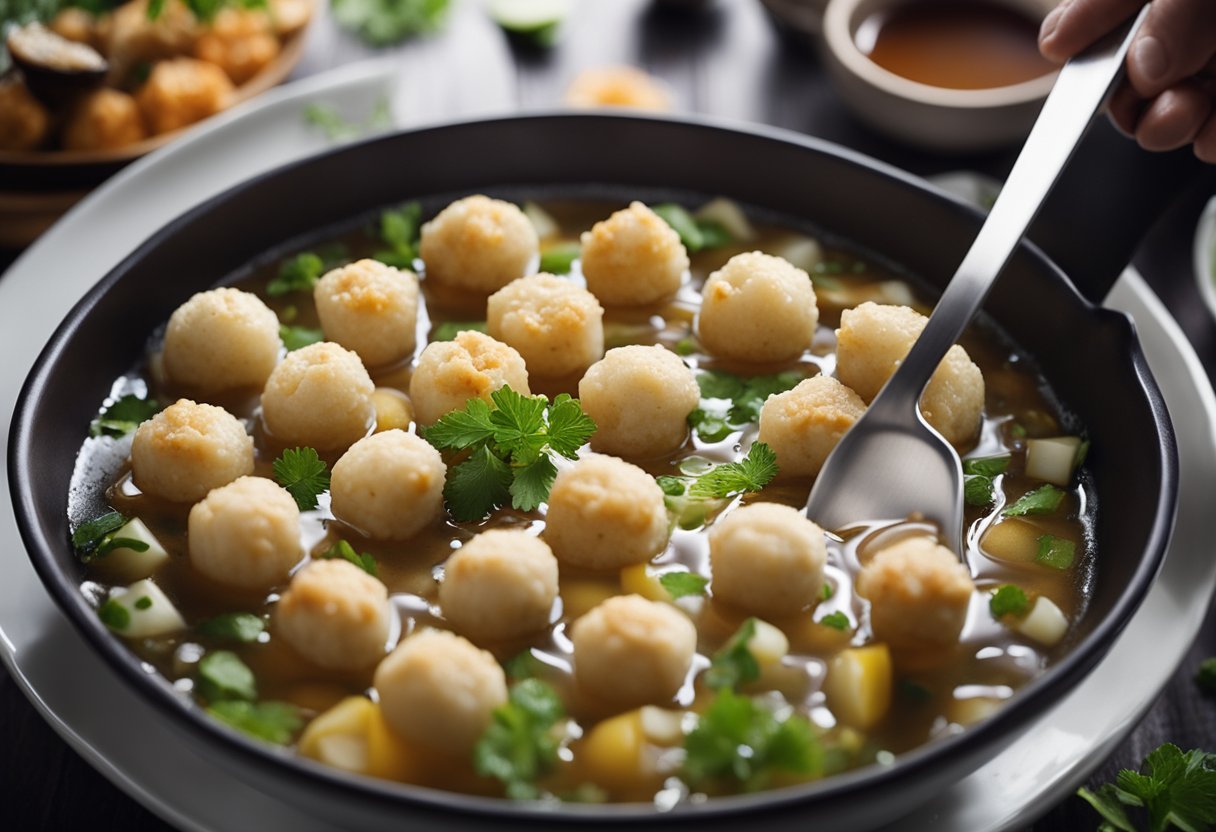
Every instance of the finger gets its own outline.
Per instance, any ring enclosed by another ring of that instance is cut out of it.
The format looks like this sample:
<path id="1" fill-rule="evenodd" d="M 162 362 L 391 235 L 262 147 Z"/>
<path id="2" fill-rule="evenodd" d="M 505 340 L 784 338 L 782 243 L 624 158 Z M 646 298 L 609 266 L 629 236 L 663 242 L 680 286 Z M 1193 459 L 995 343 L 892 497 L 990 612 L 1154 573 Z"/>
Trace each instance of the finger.
<path id="1" fill-rule="evenodd" d="M 1117 88 L 1108 105 L 1108 112 L 1110 117 L 1117 129 L 1129 138 L 1134 138 L 1137 124 L 1148 105 L 1147 101 L 1141 97 L 1125 82 Z"/>
<path id="2" fill-rule="evenodd" d="M 1195 84 L 1185 84 L 1165 91 L 1153 100 L 1136 125 L 1136 139 L 1142 148 L 1152 151 L 1172 150 L 1192 143 L 1212 113 L 1212 100 Z"/>
<path id="3" fill-rule="evenodd" d="M 1078 53 L 1122 22 L 1129 18 L 1144 5 L 1143 0 L 1065 0 L 1044 19 L 1040 32 L 1039 41 L 1040 52 L 1051 61 L 1062 63 Z"/>
<path id="4" fill-rule="evenodd" d="M 1154 0 L 1147 17 L 1131 48 L 1128 59 L 1128 77 L 1135 89 L 1145 98 L 1152 98 L 1204 69 L 1216 54 L 1216 3 L 1211 0 Z"/>
<path id="5" fill-rule="evenodd" d="M 1211 115 L 1196 137 L 1194 144 L 1194 154 L 1202 161 L 1209 163 L 1216 164 L 1216 115 Z"/>

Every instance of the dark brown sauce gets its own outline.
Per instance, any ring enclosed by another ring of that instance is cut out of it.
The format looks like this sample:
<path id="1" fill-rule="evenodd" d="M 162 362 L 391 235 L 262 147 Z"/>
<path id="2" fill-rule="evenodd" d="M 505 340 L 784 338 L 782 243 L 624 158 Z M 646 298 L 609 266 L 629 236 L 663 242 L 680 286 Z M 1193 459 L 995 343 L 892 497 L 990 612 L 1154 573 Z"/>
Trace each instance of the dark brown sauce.
<path id="1" fill-rule="evenodd" d="M 856 40 L 859 48 L 880 66 L 907 79 L 933 86 L 954 89 L 987 89 L 1017 84 L 1045 75 L 1053 69 L 1053 65 L 1040 55 L 1037 44 L 1039 22 L 1021 11 L 992 0 L 912 0 L 887 11 L 877 13 L 866 19 L 858 29 Z"/>

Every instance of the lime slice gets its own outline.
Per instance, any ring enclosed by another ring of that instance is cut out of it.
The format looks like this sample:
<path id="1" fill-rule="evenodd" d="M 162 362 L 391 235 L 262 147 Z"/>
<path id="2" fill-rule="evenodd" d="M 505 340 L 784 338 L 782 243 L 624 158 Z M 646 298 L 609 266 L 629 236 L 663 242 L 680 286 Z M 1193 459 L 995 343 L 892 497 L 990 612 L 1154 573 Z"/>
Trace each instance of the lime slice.
<path id="1" fill-rule="evenodd" d="M 487 10 L 491 18 L 506 31 L 517 35 L 536 36 L 551 33 L 568 15 L 570 8 L 570 0 L 489 0 Z"/>

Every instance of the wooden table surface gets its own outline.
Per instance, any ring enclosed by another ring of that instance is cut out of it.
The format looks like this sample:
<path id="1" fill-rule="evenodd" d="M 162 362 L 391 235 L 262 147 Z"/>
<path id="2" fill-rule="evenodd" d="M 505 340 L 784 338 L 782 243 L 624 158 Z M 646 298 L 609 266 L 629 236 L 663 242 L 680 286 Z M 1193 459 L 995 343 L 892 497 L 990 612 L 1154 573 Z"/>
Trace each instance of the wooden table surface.
<path id="1" fill-rule="evenodd" d="M 510 103 L 527 109 L 557 105 L 568 82 L 583 67 L 625 63 L 637 65 L 665 80 L 679 109 L 777 125 L 832 140 L 923 175 L 950 170 L 975 170 L 1002 177 L 1012 163 L 1014 152 L 964 156 L 944 156 L 918 152 L 880 137 L 852 118 L 836 95 L 810 45 L 776 28 L 755 0 L 711 0 L 701 12 L 685 13 L 657 7 L 648 0 L 578 0 L 562 40 L 553 50 L 537 51 L 510 44 L 482 16 L 474 0 L 457 1 L 459 9 L 445 32 L 393 48 L 406 62 L 402 68 L 420 74 L 430 95 L 415 96 L 418 120 L 450 116 L 485 103 L 483 90 L 505 90 Z M 0 674 L 0 828 L 11 830 L 162 830 L 166 825 L 114 787 L 60 740 L 33 710 L 7 674 Z M 1210 184 L 1180 199 L 1157 223 L 1138 251 L 1134 262 L 1182 325 L 1211 377 L 1216 377 L 1216 326 L 1203 305 L 1191 277 L 1190 247 L 1197 216 L 1213 189 Z M 1216 700 L 1202 695 L 1192 680 L 1201 659 L 1216 654 L 1216 616 L 1210 615 L 1204 629 L 1160 699 L 1126 741 L 1094 773 L 1092 784 L 1112 780 L 1119 768 L 1136 767 L 1147 752 L 1164 742 L 1216 751 Z M 313 25 L 304 57 L 293 77 L 301 77 L 377 54 L 324 18 Z M 1054 807 L 1028 807 L 1027 828 L 1039 832 L 1097 828 L 1098 816 L 1076 797 Z M 469 49 L 471 31 L 492 48 Z M 0 270 L 16 255 L 0 251 Z"/>

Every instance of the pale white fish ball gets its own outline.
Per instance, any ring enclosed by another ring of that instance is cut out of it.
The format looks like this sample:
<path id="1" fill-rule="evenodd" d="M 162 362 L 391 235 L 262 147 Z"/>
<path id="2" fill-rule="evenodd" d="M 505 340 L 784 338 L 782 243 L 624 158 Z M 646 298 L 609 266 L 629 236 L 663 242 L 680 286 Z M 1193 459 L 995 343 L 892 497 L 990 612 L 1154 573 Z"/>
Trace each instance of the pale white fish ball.
<path id="1" fill-rule="evenodd" d="M 425 265 L 427 280 L 446 287 L 488 294 L 525 275 L 538 257 L 539 241 L 535 229 L 524 213 L 514 204 L 480 195 L 474 195 L 453 202 L 421 228 L 419 254 Z"/>
<path id="2" fill-rule="evenodd" d="M 628 208 L 617 211 L 607 219 L 597 223 L 581 236 L 581 266 L 589 290 L 604 304 L 610 306 L 628 306 L 647 305 L 670 299 L 676 294 L 690 265 L 689 258 L 677 232 L 643 203 L 634 201 Z"/>
<path id="3" fill-rule="evenodd" d="M 793 614 L 820 600 L 827 553 L 823 530 L 800 511 L 785 505 L 761 502 L 740 507 L 717 521 L 709 528 L 708 539 L 712 578 L 711 590 L 715 599 L 751 612 L 779 615 Z"/>
<path id="4" fill-rule="evenodd" d="M 816 476 L 824 462 L 841 438 L 864 413 L 867 406 L 855 392 L 834 378 L 820 375 L 804 380 L 790 390 L 769 396 L 760 410 L 758 441 L 768 444 L 776 455 L 780 474 L 787 476 Z"/>
<path id="5" fill-rule="evenodd" d="M 451 756 L 467 757 L 492 720 L 492 711 L 507 702 L 506 674 L 491 653 L 478 648 L 466 639 L 446 631 L 425 630 L 403 640 L 376 669 L 373 681 L 384 717 L 392 730 L 408 741 Z"/>
<path id="6" fill-rule="evenodd" d="M 446 466 L 437 450 L 422 438 L 399 429 L 390 429 L 361 439 L 353 444 L 333 466 L 330 485 L 331 509 L 336 518 L 372 538 L 391 540 L 407 539 L 438 519 L 442 512 Z"/>
<path id="7" fill-rule="evenodd" d="M 914 537 L 900 541 L 877 552 L 861 570 L 856 581 L 856 589 L 859 595 L 869 600 L 871 629 L 876 640 L 885 642 L 894 648 L 952 644 L 957 641 L 964 625 L 974 585 L 970 574 L 954 552 L 928 538 Z"/>
<path id="8" fill-rule="evenodd" d="M 366 366 L 381 366 L 394 363 L 412 354 L 415 348 L 418 299 L 418 279 L 412 272 L 402 271 L 372 259 L 363 259 L 329 271 L 320 279 L 314 289 L 314 302 L 325 338 L 355 352 Z"/>
<path id="9" fill-rule="evenodd" d="M 927 318 L 909 307 L 865 302 L 854 309 L 842 311 L 840 327 L 837 331 L 837 378 L 869 403 L 903 360 L 925 326 Z M 979 431 L 985 396 L 984 380 L 981 372 L 960 345 L 953 345 L 932 376 L 921 399 L 921 410 L 928 422 L 956 447 L 964 448 L 972 443 Z"/>
<path id="10" fill-rule="evenodd" d="M 181 399 L 138 426 L 132 442 L 131 461 L 134 482 L 143 492 L 175 502 L 192 503 L 204 497 L 211 490 L 252 472 L 254 467 L 254 443 L 242 422 L 221 407 Z"/>
<path id="11" fill-rule="evenodd" d="M 702 303 L 697 320 L 698 339 L 710 354 L 720 357 L 752 362 L 773 362 L 796 358 L 811 346 L 818 320 L 817 300 L 809 275 L 782 258 L 755 251 L 736 255 L 707 279 L 702 290 Z"/>
<path id="12" fill-rule="evenodd" d="M 574 676 L 581 688 L 624 709 L 649 704 L 667 704 L 674 698 L 689 673 L 696 647 L 697 631 L 687 616 L 668 604 L 649 601 L 637 595 L 611 597 L 575 621 L 571 628 Z"/>
<path id="13" fill-rule="evenodd" d="M 549 274 L 541 273 L 514 281 L 491 296 L 487 303 L 488 334 L 516 349 L 524 360 L 530 374 L 543 377 L 557 377 L 584 370 L 604 355 L 603 307 L 592 293 L 568 280 Z"/>
<path id="14" fill-rule="evenodd" d="M 296 573 L 275 607 L 273 625 L 275 634 L 285 640 L 301 655 L 320 667 L 335 670 L 356 670 L 369 667 L 385 656 L 392 612 L 385 585 L 352 563 L 337 559 L 313 561 Z"/>
<path id="15" fill-rule="evenodd" d="M 211 491 L 202 501 L 195 504 L 189 513 L 187 547 L 191 563 L 200 573 L 217 582 L 247 589 L 268 589 L 287 581 L 292 568 L 301 560 L 303 552 L 300 536 L 300 512 L 295 501 L 287 491 L 267 478 L 246 476 Z"/>
<path id="16" fill-rule="evenodd" d="M 266 383 L 262 398 L 263 419 L 270 434 L 283 444 L 295 444 L 324 449 L 345 448 L 368 433 L 376 418 L 373 397 L 375 386 L 357 354 L 331 342 L 319 342 L 291 352 L 275 369 Z"/>
<path id="17" fill-rule="evenodd" d="M 529 374 L 524 360 L 514 348 L 480 332 L 464 330 L 451 341 L 433 342 L 422 351 L 410 380 L 409 394 L 418 424 L 430 425 L 449 412 L 463 408 L 469 400 L 476 398 L 489 402 L 491 393 L 505 386 L 520 394 L 529 395 Z"/>
<path id="18" fill-rule="evenodd" d="M 669 532 L 664 496 L 655 479 L 640 468 L 615 457 L 591 454 L 559 472 L 552 486 L 548 503 L 544 538 L 561 563 L 593 569 L 616 569 L 648 561 L 666 548 Z"/>
<path id="19" fill-rule="evenodd" d="M 540 539 L 521 530 L 499 529 L 482 532 L 467 542 L 446 560 L 443 580 L 439 588 L 439 602 L 444 617 L 461 633 L 475 640 L 500 640 L 513 638 L 545 629 L 549 623 L 550 613 L 558 593 L 558 562 L 548 545 Z"/>
<path id="20" fill-rule="evenodd" d="M 281 347 L 278 317 L 257 295 L 233 288 L 218 288 L 194 295 L 172 313 L 166 328 L 163 345 L 163 363 L 168 378 L 178 384 L 201 391 L 216 391 L 238 388 L 263 386 L 277 363 Z"/>
<path id="21" fill-rule="evenodd" d="M 700 403 L 700 392 L 693 373 L 677 355 L 661 346 L 630 345 L 609 350 L 602 359 L 590 367 L 579 383 L 579 398 L 585 412 L 595 421 L 597 429 L 590 439 L 592 449 L 629 458 L 653 458 L 673 452 L 683 444 L 688 434 L 687 417 Z"/>

